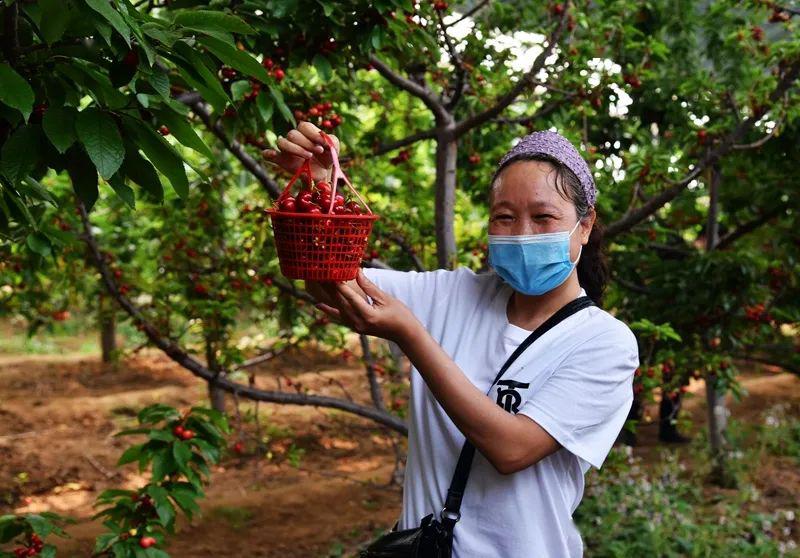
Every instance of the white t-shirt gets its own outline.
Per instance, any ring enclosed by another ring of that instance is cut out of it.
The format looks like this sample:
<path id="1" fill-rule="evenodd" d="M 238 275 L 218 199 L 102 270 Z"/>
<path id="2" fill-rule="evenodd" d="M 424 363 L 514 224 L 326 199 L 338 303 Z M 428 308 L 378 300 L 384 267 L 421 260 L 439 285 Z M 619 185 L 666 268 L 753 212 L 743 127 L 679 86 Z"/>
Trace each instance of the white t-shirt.
<path id="1" fill-rule="evenodd" d="M 489 395 L 508 411 L 525 414 L 536 422 L 564 447 L 532 466 L 510 475 L 501 475 L 477 450 L 462 503 L 461 518 L 454 528 L 454 558 L 575 558 L 583 555 L 583 544 L 572 515 L 582 498 L 585 473 L 591 465 L 600 468 L 622 427 L 632 404 L 632 379 L 639 362 L 636 338 L 626 324 L 594 305 L 577 312 L 541 336 L 513 363 Z M 384 291 L 405 303 L 477 388 L 485 393 L 506 359 L 531 332 L 508 323 L 506 307 L 513 290 L 493 272 L 477 274 L 465 267 L 453 271 L 405 272 L 365 268 L 365 275 Z M 409 446 L 399 529 L 416 527 L 423 517 L 433 512 L 438 518 L 465 438 L 433 396 L 416 367 L 412 369 L 409 408 Z"/>

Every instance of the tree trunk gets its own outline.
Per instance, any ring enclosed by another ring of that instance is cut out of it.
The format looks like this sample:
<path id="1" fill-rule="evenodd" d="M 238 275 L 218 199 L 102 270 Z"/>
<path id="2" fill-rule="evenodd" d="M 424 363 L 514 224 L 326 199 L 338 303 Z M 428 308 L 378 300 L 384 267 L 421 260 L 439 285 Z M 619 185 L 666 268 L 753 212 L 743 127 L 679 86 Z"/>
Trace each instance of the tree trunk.
<path id="1" fill-rule="evenodd" d="M 222 413 L 226 413 L 226 404 L 225 391 L 218 387 L 212 379 L 208 383 L 208 390 L 210 403 L 212 408 Z M 212 339 L 206 337 L 205 340 L 207 367 L 216 374 L 221 376 L 225 374 L 220 369 L 216 356 L 216 345 Z"/>
<path id="2" fill-rule="evenodd" d="M 719 389 L 718 380 L 715 374 L 709 374 L 706 379 L 706 394 L 710 450 L 713 465 L 712 467 L 711 480 L 720 486 L 729 486 L 733 483 L 725 464 L 725 432 L 728 412 L 726 407 L 724 391 Z M 710 195 L 708 219 L 706 230 L 706 248 L 708 253 L 715 249 L 719 241 L 718 230 L 718 194 L 720 179 L 720 170 L 716 163 L 710 170 Z"/>
<path id="3" fill-rule="evenodd" d="M 441 127 L 437 139 L 436 155 L 435 230 L 437 249 L 437 260 L 439 268 L 451 269 L 455 266 L 456 258 L 456 245 L 454 227 L 456 176 L 457 142 L 452 132 L 453 122 L 448 122 Z"/>
<path id="4" fill-rule="evenodd" d="M 100 339 L 102 358 L 102 363 L 110 363 L 116 360 L 116 331 L 115 308 L 113 302 L 109 304 L 106 297 L 101 294 L 99 302 L 99 313 Z"/>

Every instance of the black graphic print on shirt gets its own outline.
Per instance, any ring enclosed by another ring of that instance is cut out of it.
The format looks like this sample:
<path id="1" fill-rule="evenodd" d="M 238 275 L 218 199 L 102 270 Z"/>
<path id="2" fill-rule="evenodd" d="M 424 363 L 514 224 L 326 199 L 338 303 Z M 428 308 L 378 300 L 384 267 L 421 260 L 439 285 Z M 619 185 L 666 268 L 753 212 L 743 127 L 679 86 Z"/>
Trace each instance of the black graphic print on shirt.
<path id="1" fill-rule="evenodd" d="M 508 412 L 516 414 L 522 401 L 522 395 L 516 390 L 523 390 L 529 388 L 530 384 L 519 382 L 512 380 L 502 380 L 497 383 L 498 387 L 497 396 L 497 404 L 502 407 Z"/>

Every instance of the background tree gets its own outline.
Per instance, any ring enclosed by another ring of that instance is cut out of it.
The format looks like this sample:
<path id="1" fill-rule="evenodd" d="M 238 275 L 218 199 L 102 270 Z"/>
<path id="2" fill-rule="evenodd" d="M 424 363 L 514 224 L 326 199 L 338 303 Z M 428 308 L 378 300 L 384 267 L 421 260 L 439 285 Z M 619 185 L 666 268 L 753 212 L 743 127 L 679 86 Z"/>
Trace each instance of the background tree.
<path id="1" fill-rule="evenodd" d="M 496 161 L 515 138 L 532 129 L 556 128 L 576 143 L 594 168 L 614 276 L 605 304 L 640 333 L 642 365 L 635 388 L 641 398 L 654 390 L 677 397 L 688 376 L 707 377 L 711 410 L 724 390 L 736 388 L 733 357 L 768 361 L 796 372 L 797 277 L 785 272 L 798 262 L 791 161 L 797 150 L 799 47 L 796 10 L 773 3 L 639 3 L 624 1 L 557 3 L 474 2 L 450 7 L 443 2 L 239 2 L 224 6 L 185 1 L 164 3 L 92 0 L 56 2 L 6 2 L 0 75 L 0 221 L 4 312 L 26 311 L 30 323 L 55 321 L 53 289 L 59 263 L 75 293 L 98 281 L 148 342 L 217 389 L 269 402 L 327 406 L 354 412 L 404 433 L 401 413 L 381 406 L 373 363 L 365 363 L 373 405 L 303 392 L 264 389 L 253 376 L 234 374 L 247 357 L 236 345 L 236 327 L 266 323 L 288 343 L 302 343 L 323 326 L 330 344 L 340 343 L 344 332 L 311 314 L 308 295 L 279 276 L 263 210 L 280 191 L 282 180 L 260 163 L 260 152 L 302 117 L 338 134 L 349 149 L 349 171 L 381 217 L 366 263 L 403 269 L 485 265 L 486 190 Z M 712 421 L 712 452 L 721 457 L 722 429 Z M 77 263 L 88 261 L 98 270 L 90 273 Z"/>

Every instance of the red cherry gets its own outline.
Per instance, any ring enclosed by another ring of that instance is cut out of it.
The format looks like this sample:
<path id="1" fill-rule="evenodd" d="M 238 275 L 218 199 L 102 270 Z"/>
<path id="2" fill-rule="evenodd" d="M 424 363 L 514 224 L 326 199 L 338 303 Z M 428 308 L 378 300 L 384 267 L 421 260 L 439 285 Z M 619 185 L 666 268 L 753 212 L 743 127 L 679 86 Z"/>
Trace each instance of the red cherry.
<path id="1" fill-rule="evenodd" d="M 332 191 L 332 187 L 331 184 L 325 181 L 321 181 L 316 184 L 316 187 L 320 192 L 325 193 L 330 195 Z"/>
<path id="2" fill-rule="evenodd" d="M 244 445 L 241 441 L 237 441 L 234 445 L 233 447 L 233 451 L 239 454 L 243 453 L 244 449 Z"/>
<path id="3" fill-rule="evenodd" d="M 207 288 L 203 285 L 199 283 L 194 285 L 193 289 L 196 294 L 201 295 L 205 295 L 208 293 Z"/>
<path id="4" fill-rule="evenodd" d="M 330 129 L 332 129 L 334 126 L 331 120 L 327 119 L 325 120 L 323 120 L 322 124 L 323 128 Z"/>
<path id="5" fill-rule="evenodd" d="M 474 165 L 480 163 L 481 159 L 480 155 L 476 153 L 474 153 L 469 156 L 469 162 Z"/>
<path id="6" fill-rule="evenodd" d="M 320 115 L 320 112 L 318 108 L 317 107 L 313 107 L 308 110 L 308 115 L 312 117 L 316 117 Z"/>
<path id="7" fill-rule="evenodd" d="M 170 134 L 170 131 L 168 127 L 164 125 L 163 125 L 158 128 L 159 133 L 163 136 L 166 136 Z"/>
<path id="8" fill-rule="evenodd" d="M 552 7 L 552 11 L 553 15 L 559 15 L 563 14 L 564 10 L 564 5 L 559 3 L 560 4 L 556 4 Z"/>
<path id="9" fill-rule="evenodd" d="M 296 208 L 301 212 L 306 212 L 315 204 L 312 200 L 314 193 L 308 190 L 303 190 L 296 196 Z"/>
<path id="10" fill-rule="evenodd" d="M 358 203 L 354 201 L 350 201 L 345 204 L 345 208 L 351 211 L 354 215 L 359 215 L 363 213 L 362 209 L 358 204 Z"/>
<path id="11" fill-rule="evenodd" d="M 434 2 L 433 7 L 436 11 L 443 11 L 447 9 L 449 5 L 445 2 L 441 0 L 436 0 L 438 1 Z"/>
<path id="12" fill-rule="evenodd" d="M 127 52 L 122 61 L 123 64 L 130 67 L 137 66 L 139 62 L 139 58 L 138 53 L 135 49 L 133 49 Z"/>
<path id="13" fill-rule="evenodd" d="M 705 144 L 707 140 L 708 132 L 704 129 L 702 129 L 697 131 L 697 137 L 700 144 Z"/>
<path id="14" fill-rule="evenodd" d="M 185 430 L 183 426 L 181 425 L 177 425 L 172 429 L 173 434 L 177 437 L 181 437 L 183 434 Z"/>
<path id="15" fill-rule="evenodd" d="M 314 205 L 309 210 L 308 208 L 307 213 L 312 214 L 322 214 L 322 209 L 318 206 Z"/>
<path id="16" fill-rule="evenodd" d="M 144 549 L 151 547 L 157 543 L 156 539 L 152 537 L 149 537 L 145 536 L 147 537 L 142 537 L 139 541 L 139 546 L 142 548 L 146 548 Z"/>
<path id="17" fill-rule="evenodd" d="M 278 68 L 273 71 L 273 75 L 276 80 L 276 81 L 281 82 L 285 77 L 285 72 L 282 68 Z"/>
<path id="18" fill-rule="evenodd" d="M 269 70 L 270 69 L 274 66 L 274 61 L 270 58 L 264 58 L 262 65 L 265 68 Z"/>
<path id="19" fill-rule="evenodd" d="M 182 440 L 187 440 L 191 439 L 195 437 L 195 433 L 191 430 L 186 428 L 180 436 Z"/>
<path id="20" fill-rule="evenodd" d="M 293 197 L 289 197 L 282 200 L 279 205 L 279 210 L 287 212 L 297 212 L 296 201 Z"/>

